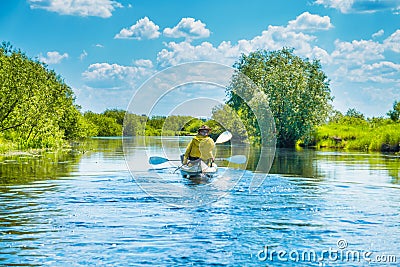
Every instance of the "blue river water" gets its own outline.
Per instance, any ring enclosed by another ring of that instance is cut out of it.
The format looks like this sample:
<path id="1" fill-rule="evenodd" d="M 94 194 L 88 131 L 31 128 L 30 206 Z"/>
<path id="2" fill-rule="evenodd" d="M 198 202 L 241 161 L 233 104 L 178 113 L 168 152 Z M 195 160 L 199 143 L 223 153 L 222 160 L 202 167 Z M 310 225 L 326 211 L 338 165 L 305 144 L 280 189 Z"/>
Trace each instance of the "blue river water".
<path id="1" fill-rule="evenodd" d="M 120 139 L 97 139 L 89 151 L 80 151 L 78 155 L 61 158 L 51 154 L 28 157 L 21 155 L 1 158 L 0 225 L 0 265 L 13 266 L 232 266 L 398 266 L 400 262 L 400 159 L 393 155 L 307 150 L 277 150 L 271 171 L 257 191 L 248 192 L 247 188 L 253 174 L 251 170 L 230 169 L 222 166 L 221 170 L 229 171 L 232 177 L 236 174 L 243 176 L 233 187 L 229 187 L 215 200 L 196 206 L 173 205 L 143 190 L 146 176 L 150 177 L 156 173 L 171 182 L 176 183 L 196 200 L 208 185 L 190 181 L 173 172 L 174 166 L 148 170 L 147 174 L 142 171 L 136 174 L 128 169 Z M 160 184 L 155 184 L 151 189 L 167 194 Z M 132 153 L 144 147 L 132 145 Z M 136 175 L 143 175 L 139 184 Z M 149 183 L 155 182 L 149 177 Z"/>

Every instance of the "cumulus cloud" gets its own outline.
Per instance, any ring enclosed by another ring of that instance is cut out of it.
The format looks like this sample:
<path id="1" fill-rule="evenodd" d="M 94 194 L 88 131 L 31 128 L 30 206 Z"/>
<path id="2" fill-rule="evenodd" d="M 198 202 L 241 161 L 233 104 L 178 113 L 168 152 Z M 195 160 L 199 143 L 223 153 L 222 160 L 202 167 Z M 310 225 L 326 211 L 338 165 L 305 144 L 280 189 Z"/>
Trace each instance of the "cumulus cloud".
<path id="1" fill-rule="evenodd" d="M 29 5 L 33 9 L 43 9 L 49 11 L 58 13 L 62 15 L 70 15 L 86 17 L 90 16 L 94 16 L 98 17 L 107 18 L 112 16 L 112 12 L 117 8 L 121 8 L 122 6 L 119 2 L 111 0 L 28 0 Z"/>
<path id="2" fill-rule="evenodd" d="M 270 25 L 267 30 L 263 31 L 260 35 L 248 40 L 243 39 L 234 44 L 228 41 L 221 42 L 217 47 L 208 42 L 204 42 L 198 45 L 193 45 L 188 41 L 177 43 L 172 41 L 164 45 L 167 47 L 158 53 L 157 60 L 161 67 L 169 66 L 184 62 L 196 60 L 205 60 L 216 61 L 225 64 L 231 65 L 242 53 L 246 54 L 260 49 L 273 50 L 277 50 L 283 47 L 291 47 L 295 48 L 296 53 L 302 56 L 312 58 L 318 57 L 322 61 L 327 63 L 330 59 L 329 55 L 324 49 L 312 44 L 316 39 L 315 35 L 310 35 L 293 29 L 295 25 L 299 26 L 301 24 L 304 29 L 306 23 L 291 23 L 287 27 L 279 26 L 274 26 Z M 311 22 L 309 29 L 316 29 L 316 24 Z M 327 23 L 324 28 L 329 27 L 330 23 Z"/>
<path id="3" fill-rule="evenodd" d="M 151 60 L 141 59 L 137 60 L 136 59 L 133 63 L 135 66 L 147 68 L 153 68 L 153 64 Z"/>
<path id="4" fill-rule="evenodd" d="M 352 64 L 361 65 L 368 61 L 384 59 L 383 53 L 385 49 L 381 43 L 370 40 L 354 40 L 350 42 L 344 42 L 337 40 L 335 42 L 335 49 L 331 54 L 333 59 L 337 63 L 341 63 L 346 62 L 347 64 L 351 63 Z"/>
<path id="5" fill-rule="evenodd" d="M 330 8 L 334 8 L 339 10 L 343 13 L 372 13 L 376 12 L 389 10 L 396 14 L 400 9 L 400 0 L 315 0 L 315 3 Z"/>
<path id="6" fill-rule="evenodd" d="M 392 62 L 386 61 L 377 62 L 372 64 L 364 64 L 359 68 L 349 71 L 348 79 L 351 81 L 360 82 L 366 82 L 368 81 L 380 83 L 396 83 L 400 82 L 400 64 L 396 64 Z"/>
<path id="7" fill-rule="evenodd" d="M 46 52 L 46 56 L 43 56 L 41 53 L 39 56 L 39 60 L 47 64 L 58 64 L 64 59 L 68 58 L 68 54 L 67 53 L 61 54 L 58 52 L 56 51 Z"/>
<path id="8" fill-rule="evenodd" d="M 386 48 L 393 51 L 397 53 L 400 53 L 400 29 L 398 29 L 384 41 L 384 44 L 385 48 Z"/>
<path id="9" fill-rule="evenodd" d="M 325 16 L 321 16 L 313 14 L 311 14 L 308 12 L 304 12 L 295 19 L 296 20 L 289 21 L 288 26 L 287 28 L 291 30 L 300 31 L 311 31 L 328 30 L 334 27 L 331 23 L 330 18 L 331 17 Z"/>
<path id="10" fill-rule="evenodd" d="M 400 64 L 388 60 L 385 56 L 385 52 L 390 51 L 400 54 L 400 30 L 397 30 L 382 42 L 367 40 L 354 40 L 350 42 L 342 42 L 338 40 L 335 43 L 335 50 L 331 53 L 332 61 L 327 67 L 328 71 L 328 76 L 332 79 L 332 83 L 338 92 L 351 88 L 351 92 L 355 96 L 365 93 L 364 98 L 375 99 L 375 94 L 387 95 L 389 90 L 400 87 Z M 345 101 L 339 94 L 337 101 Z M 380 112 L 384 112 L 384 107 L 376 108 Z M 368 87 L 370 90 L 363 90 Z M 369 112 L 367 108 L 365 112 Z"/>
<path id="11" fill-rule="evenodd" d="M 148 39 L 154 39 L 158 38 L 160 34 L 159 30 L 159 26 L 154 23 L 155 22 L 150 21 L 148 17 L 143 17 L 145 18 L 140 19 L 133 25 L 128 28 L 125 28 L 121 29 L 119 33 L 115 35 L 114 39 L 135 39 L 139 40 Z"/>
<path id="12" fill-rule="evenodd" d="M 165 28 L 163 32 L 164 36 L 172 38 L 182 38 L 182 37 L 189 41 L 190 40 L 202 38 L 206 38 L 210 36 L 210 30 L 206 28 L 206 24 L 205 24 L 199 20 L 195 20 L 194 18 L 182 18 L 181 20 L 175 27 L 171 28 Z"/>
<path id="13" fill-rule="evenodd" d="M 119 88 L 133 86 L 137 86 L 145 79 L 149 77 L 154 73 L 154 70 L 148 61 L 138 61 L 141 62 L 142 66 L 126 66 L 117 64 L 103 63 L 99 63 L 91 64 L 88 68 L 82 75 L 87 84 L 92 87 L 99 88 Z"/>
<path id="14" fill-rule="evenodd" d="M 275 26 L 271 25 L 259 35 L 249 39 L 242 39 L 235 43 L 224 41 L 218 45 L 214 45 L 208 42 L 203 42 L 197 45 L 193 45 L 189 41 L 165 43 L 165 48 L 160 51 L 157 56 L 157 63 L 159 67 L 166 67 L 189 61 L 212 61 L 232 65 L 240 56 L 260 49 L 273 50 L 278 50 L 284 47 L 293 47 L 297 55 L 308 58 L 316 58 L 320 60 L 332 81 L 332 84 L 341 85 L 345 82 L 372 82 L 388 83 L 398 82 L 395 78 L 398 73 L 397 66 L 385 59 L 385 52 L 390 51 L 400 53 L 400 30 L 396 31 L 383 41 L 369 40 L 335 41 L 333 50 L 329 52 L 323 48 L 318 46 L 315 31 L 328 30 L 333 27 L 330 18 L 312 14 L 305 12 L 289 22 L 286 26 Z M 383 35 L 384 31 L 379 31 L 371 35 L 378 36 Z"/>
<path id="15" fill-rule="evenodd" d="M 166 44 L 166 48 L 160 51 L 157 56 L 157 61 L 161 67 L 173 66 L 183 62 L 196 61 L 208 61 L 213 59 L 216 61 L 223 63 L 228 60 L 224 55 L 222 51 L 219 50 L 210 43 L 208 42 L 204 42 L 199 45 L 195 46 L 188 42 L 182 42 L 178 43 L 174 42 L 170 42 Z"/>

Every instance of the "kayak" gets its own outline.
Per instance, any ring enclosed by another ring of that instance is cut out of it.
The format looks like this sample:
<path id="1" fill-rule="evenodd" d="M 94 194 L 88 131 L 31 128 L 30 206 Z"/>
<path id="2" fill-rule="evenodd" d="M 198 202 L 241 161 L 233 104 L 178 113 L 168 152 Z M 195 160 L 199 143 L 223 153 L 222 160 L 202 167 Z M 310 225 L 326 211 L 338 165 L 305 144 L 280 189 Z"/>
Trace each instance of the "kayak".
<path id="1" fill-rule="evenodd" d="M 204 175 L 208 177 L 211 177 L 218 172 L 218 166 L 214 163 L 213 162 L 212 166 L 208 166 L 204 161 L 200 160 L 195 160 L 197 161 L 191 161 L 187 164 L 180 167 L 180 170 L 182 175 L 187 178 L 191 177 Z"/>

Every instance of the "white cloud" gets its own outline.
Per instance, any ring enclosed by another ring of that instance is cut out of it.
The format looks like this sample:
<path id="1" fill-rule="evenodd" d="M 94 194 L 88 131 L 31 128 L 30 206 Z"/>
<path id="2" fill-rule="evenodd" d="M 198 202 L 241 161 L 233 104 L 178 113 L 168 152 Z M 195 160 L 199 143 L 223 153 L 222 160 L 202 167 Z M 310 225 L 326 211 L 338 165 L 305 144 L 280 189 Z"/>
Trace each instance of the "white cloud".
<path id="1" fill-rule="evenodd" d="M 101 44 L 96 44 L 95 47 L 99 48 L 103 48 L 105 47 Z"/>
<path id="2" fill-rule="evenodd" d="M 349 71 L 348 76 L 349 81 L 360 82 L 366 82 L 371 81 L 369 82 L 384 83 L 400 83 L 400 64 L 396 64 L 392 62 L 386 61 L 382 61 L 377 63 L 369 64 L 364 64 L 359 68 Z"/>
<path id="3" fill-rule="evenodd" d="M 61 55 L 59 52 L 56 51 L 46 52 L 46 56 L 43 56 L 41 53 L 39 56 L 39 60 L 47 64 L 57 64 L 61 62 L 64 58 L 68 58 L 68 54 L 66 53 L 65 53 Z"/>
<path id="4" fill-rule="evenodd" d="M 350 64 L 361 65 L 368 61 L 384 59 L 384 55 L 383 54 L 384 50 L 384 46 L 380 43 L 369 40 L 354 40 L 351 42 L 342 42 L 336 39 L 335 44 L 335 49 L 331 55 L 336 64 L 344 64 L 342 63 Z"/>
<path id="5" fill-rule="evenodd" d="M 206 38 L 210 36 L 210 32 L 211 31 L 206 28 L 206 24 L 202 23 L 200 20 L 196 20 L 193 18 L 182 18 L 181 20 L 175 27 L 171 28 L 165 28 L 163 32 L 163 33 L 166 37 L 177 38 L 184 38 L 188 41 L 190 40 L 202 38 Z"/>
<path id="6" fill-rule="evenodd" d="M 140 60 L 135 60 L 133 63 L 135 66 L 147 68 L 153 68 L 153 64 L 151 60 L 139 59 Z"/>
<path id="7" fill-rule="evenodd" d="M 146 39 L 153 39 L 158 38 L 160 34 L 159 30 L 159 26 L 154 23 L 155 22 L 150 21 L 148 17 L 143 17 L 145 18 L 140 19 L 133 25 L 129 28 L 125 28 L 121 29 L 119 33 L 115 35 L 114 39 L 135 39 L 139 40 Z"/>
<path id="8" fill-rule="evenodd" d="M 222 42 L 217 46 L 213 46 L 210 42 L 204 42 L 198 45 L 193 45 L 188 41 L 177 43 L 172 41 L 164 45 L 167 47 L 158 53 L 157 60 L 160 66 L 163 67 L 174 65 L 184 62 L 200 60 L 213 61 L 229 65 L 233 64 L 240 56 L 242 53 L 247 54 L 253 51 L 262 49 L 269 50 L 277 50 L 286 47 L 294 47 L 297 54 L 305 57 L 314 58 L 318 57 L 321 61 L 326 62 L 330 61 L 329 54 L 320 47 L 310 45 L 316 40 L 315 36 L 291 30 L 289 27 L 275 26 L 269 26 L 267 30 L 263 31 L 261 35 L 257 36 L 250 40 L 240 40 L 235 44 L 226 41 Z"/>
<path id="9" fill-rule="evenodd" d="M 158 53 L 157 60 L 161 67 L 169 66 L 184 62 L 198 60 L 205 60 L 214 61 L 229 65 L 233 64 L 240 56 L 242 53 L 247 54 L 253 51 L 264 49 L 267 50 L 277 50 L 286 47 L 293 47 L 297 55 L 310 58 L 319 58 L 324 64 L 331 61 L 329 53 L 323 49 L 313 44 L 317 39 L 316 36 L 305 33 L 307 31 L 327 30 L 333 27 L 328 16 L 324 16 L 314 15 L 307 12 L 304 12 L 295 19 L 289 22 L 287 26 L 270 26 L 258 36 L 248 40 L 243 39 L 234 44 L 228 41 L 221 42 L 217 47 L 208 42 L 204 42 L 198 45 L 191 45 L 190 40 L 178 43 L 172 41 L 164 45 L 167 47 Z"/>
<path id="10" fill-rule="evenodd" d="M 315 0 L 315 3 L 320 5 L 324 5 L 325 7 L 334 8 L 339 10 L 343 13 L 348 13 L 351 8 L 355 0 Z"/>
<path id="11" fill-rule="evenodd" d="M 384 44 L 385 48 L 389 49 L 397 53 L 400 53 L 400 29 L 398 29 L 390 36 L 385 40 L 384 39 Z"/>
<path id="12" fill-rule="evenodd" d="M 300 31 L 311 31 L 328 30 L 334 27 L 331 23 L 330 18 L 331 17 L 326 16 L 322 16 L 311 14 L 308 12 L 304 12 L 296 18 L 296 20 L 289 21 L 288 27 L 287 28 L 291 30 Z"/>
<path id="13" fill-rule="evenodd" d="M 372 33 L 372 38 L 376 38 L 382 36 L 384 34 L 384 30 L 382 29 L 379 30 L 379 31 L 373 34 Z"/>
<path id="14" fill-rule="evenodd" d="M 157 56 L 157 60 L 160 66 L 164 67 L 176 65 L 183 62 L 194 61 L 206 61 L 211 60 L 219 62 L 223 62 L 227 60 L 222 53 L 209 42 L 204 42 L 199 45 L 194 46 L 188 42 L 179 42 L 181 43 L 169 42 L 171 43 L 165 44 L 167 48 L 163 49 L 159 52 Z"/>
<path id="15" fill-rule="evenodd" d="M 29 5 L 33 9 L 43 9 L 49 11 L 58 13 L 62 15 L 71 15 L 87 17 L 88 16 L 94 16 L 98 17 L 107 18 L 112 16 L 112 12 L 117 8 L 121 8 L 122 6 L 119 2 L 110 0 L 28 0 Z"/>
<path id="16" fill-rule="evenodd" d="M 115 64 L 103 63 L 99 63 L 91 64 L 88 68 L 82 75 L 84 79 L 90 87 L 101 88 L 117 88 L 136 87 L 143 81 L 156 71 L 151 67 L 149 67 L 149 62 L 146 62 L 147 66 L 146 67 L 140 66 L 126 66 Z"/>
<path id="17" fill-rule="evenodd" d="M 382 11 L 390 10 L 392 13 L 397 14 L 400 9 L 400 0 L 315 0 L 315 4 L 324 5 L 325 7 L 334 8 L 339 10 L 343 13 L 372 13 Z"/>

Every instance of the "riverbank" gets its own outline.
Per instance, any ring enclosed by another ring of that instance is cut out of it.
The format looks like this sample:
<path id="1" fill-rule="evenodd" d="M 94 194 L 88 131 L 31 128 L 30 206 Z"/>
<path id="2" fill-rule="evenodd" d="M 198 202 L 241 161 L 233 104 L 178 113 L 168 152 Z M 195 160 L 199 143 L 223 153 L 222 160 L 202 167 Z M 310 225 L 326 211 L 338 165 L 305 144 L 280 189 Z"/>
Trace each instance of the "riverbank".
<path id="1" fill-rule="evenodd" d="M 312 145 L 318 149 L 325 148 L 348 150 L 350 150 L 384 152 L 400 152 L 400 124 L 387 122 L 382 123 L 364 122 L 363 123 L 353 124 L 349 124 L 331 123 L 324 125 L 318 127 L 314 135 Z"/>
<path id="2" fill-rule="evenodd" d="M 400 153 L 400 123 L 391 122 L 390 120 L 372 121 L 361 120 L 355 121 L 354 120 L 349 123 L 337 122 L 333 122 L 319 126 L 317 128 L 313 135 L 306 145 L 303 140 L 298 141 L 297 145 L 303 147 L 310 147 L 318 149 L 325 149 L 361 151 Z M 6 154 L 21 153 L 37 153 L 44 150 L 48 150 L 71 149 L 74 143 L 85 143 L 84 139 L 78 142 L 72 141 L 66 141 L 60 146 L 45 148 L 36 148 L 24 147 L 19 144 L 0 137 L 0 155 L 5 156 Z M 185 135 L 191 136 L 196 133 L 185 131 L 160 131 L 156 133 L 154 129 L 149 136 L 156 135 L 180 136 Z M 84 145 L 80 148 L 84 151 L 88 150 Z"/>

